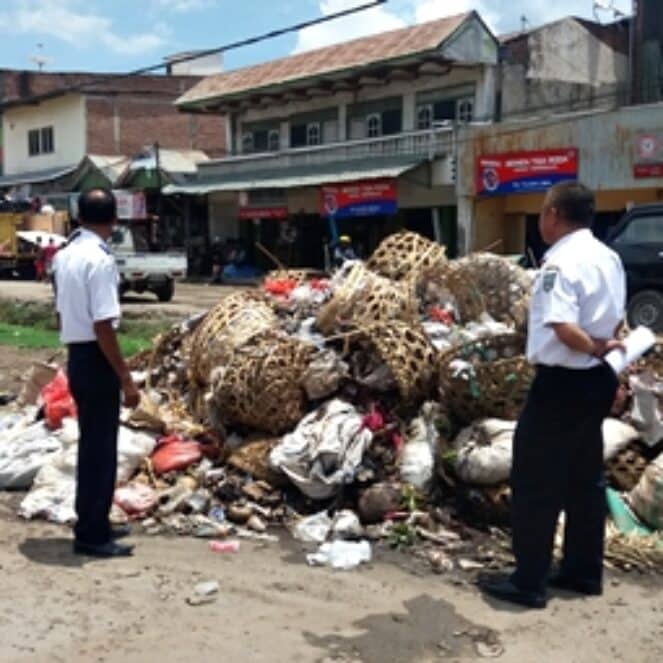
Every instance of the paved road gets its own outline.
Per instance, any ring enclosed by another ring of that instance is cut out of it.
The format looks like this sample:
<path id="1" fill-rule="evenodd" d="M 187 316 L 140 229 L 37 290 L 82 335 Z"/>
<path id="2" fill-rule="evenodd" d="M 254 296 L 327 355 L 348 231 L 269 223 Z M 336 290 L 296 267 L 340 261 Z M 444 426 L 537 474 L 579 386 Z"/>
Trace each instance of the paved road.
<path id="1" fill-rule="evenodd" d="M 231 293 L 241 289 L 234 286 L 210 286 L 206 284 L 180 283 L 176 285 L 174 300 L 167 303 L 160 303 L 152 293 L 141 295 L 128 294 L 123 303 L 123 310 L 128 316 L 135 317 L 143 314 L 152 316 L 175 317 L 182 317 L 207 310 L 213 306 L 221 299 Z M 28 301 L 47 302 L 52 301 L 52 290 L 50 286 L 45 284 L 27 281 L 4 280 L 0 282 L 0 297 Z"/>

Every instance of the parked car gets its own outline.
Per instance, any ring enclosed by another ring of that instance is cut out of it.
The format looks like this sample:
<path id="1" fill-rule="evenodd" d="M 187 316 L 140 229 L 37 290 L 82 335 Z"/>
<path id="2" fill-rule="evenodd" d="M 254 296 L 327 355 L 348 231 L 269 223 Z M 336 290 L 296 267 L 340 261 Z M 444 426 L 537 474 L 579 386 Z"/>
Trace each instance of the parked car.
<path id="1" fill-rule="evenodd" d="M 130 226 L 118 226 L 113 232 L 110 240 L 110 244 L 115 256 L 120 276 L 120 295 L 130 291 L 141 293 L 148 291 L 154 293 L 161 302 L 171 301 L 174 293 L 175 281 L 184 277 L 187 272 L 187 259 L 185 253 L 173 252 L 151 253 L 146 245 L 142 246 L 143 240 L 132 232 Z"/>
<path id="2" fill-rule="evenodd" d="M 628 296 L 628 321 L 631 326 L 645 325 L 658 333 L 663 332 L 663 203 L 636 206 L 627 213 L 610 233 L 606 241 L 620 256 L 623 262 L 627 276 Z"/>

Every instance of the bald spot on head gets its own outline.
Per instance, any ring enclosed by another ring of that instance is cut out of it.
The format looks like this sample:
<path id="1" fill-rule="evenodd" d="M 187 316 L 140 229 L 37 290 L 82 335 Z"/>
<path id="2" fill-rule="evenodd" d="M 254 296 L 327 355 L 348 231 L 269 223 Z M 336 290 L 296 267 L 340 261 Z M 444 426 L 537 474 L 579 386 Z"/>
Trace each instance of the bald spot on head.
<path id="1" fill-rule="evenodd" d="M 109 190 L 101 188 L 95 188 L 80 194 L 78 201 L 79 214 L 79 218 L 82 224 L 87 225 L 104 225 L 113 224 L 116 219 L 116 201 L 113 193 Z"/>

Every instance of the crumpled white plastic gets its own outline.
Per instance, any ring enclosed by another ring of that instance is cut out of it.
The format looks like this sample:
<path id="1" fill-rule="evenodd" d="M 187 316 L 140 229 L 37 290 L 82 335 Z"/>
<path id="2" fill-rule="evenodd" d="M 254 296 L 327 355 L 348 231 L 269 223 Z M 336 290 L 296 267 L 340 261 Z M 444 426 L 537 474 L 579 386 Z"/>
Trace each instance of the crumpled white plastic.
<path id="1" fill-rule="evenodd" d="M 421 490 L 427 489 L 434 475 L 435 460 L 439 439 L 439 435 L 436 425 L 436 420 L 440 415 L 440 405 L 431 401 L 423 404 L 417 417 L 409 425 L 404 447 L 399 462 L 401 480 Z"/>
<path id="2" fill-rule="evenodd" d="M 76 516 L 74 509 L 76 486 L 78 427 L 76 420 L 70 419 L 64 421 L 60 438 L 63 444 L 61 451 L 51 455 L 38 472 L 33 483 L 33 487 L 20 504 L 19 515 L 27 519 L 39 517 L 61 524 L 75 522 Z M 122 483 L 128 481 L 142 460 L 151 454 L 157 442 L 153 436 L 121 426 L 118 435 L 118 463 L 117 482 Z"/>
<path id="3" fill-rule="evenodd" d="M 333 399 L 307 415 L 299 424 L 294 432 L 286 435 L 270 454 L 269 462 L 273 469 L 283 472 L 304 494 L 313 499 L 325 499 L 335 495 L 342 486 L 353 482 L 366 450 L 372 442 L 372 432 L 363 426 L 362 417 L 352 405 L 339 399 Z"/>
<path id="4" fill-rule="evenodd" d="M 28 424 L 28 419 L 14 419 L 14 425 L 5 429 L 0 429 L 0 489 L 26 489 L 30 487 L 39 469 L 48 461 L 49 457 L 62 449 L 60 431 L 55 432 L 48 429 L 43 421 Z"/>
<path id="5" fill-rule="evenodd" d="M 331 542 L 323 543 L 315 553 L 311 553 L 306 556 L 308 564 L 312 566 L 325 565 L 335 569 L 344 570 L 348 570 L 358 567 L 361 563 L 370 562 L 372 558 L 372 550 L 369 542 L 365 540 L 354 542 L 336 540 Z"/>

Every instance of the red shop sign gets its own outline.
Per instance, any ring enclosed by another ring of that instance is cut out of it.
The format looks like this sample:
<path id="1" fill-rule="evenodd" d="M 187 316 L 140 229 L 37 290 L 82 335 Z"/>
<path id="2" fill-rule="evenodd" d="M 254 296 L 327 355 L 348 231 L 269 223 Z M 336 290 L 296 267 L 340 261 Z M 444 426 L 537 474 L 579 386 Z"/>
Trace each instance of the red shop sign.
<path id="1" fill-rule="evenodd" d="M 324 186 L 320 187 L 320 216 L 327 218 L 332 217 L 336 219 L 349 218 L 363 216 L 388 215 L 395 214 L 398 208 L 396 179 L 380 179 L 378 180 L 369 180 Z"/>
<path id="2" fill-rule="evenodd" d="M 557 182 L 577 179 L 578 171 L 578 151 L 575 147 L 535 151 L 525 151 L 479 156 L 477 160 L 476 187 L 477 194 L 486 196 L 545 191 Z"/>
<path id="3" fill-rule="evenodd" d="M 271 220 L 285 220 L 288 216 L 288 208 L 284 206 L 278 207 L 243 207 L 239 209 L 239 218 L 242 220 L 264 219 Z"/>

